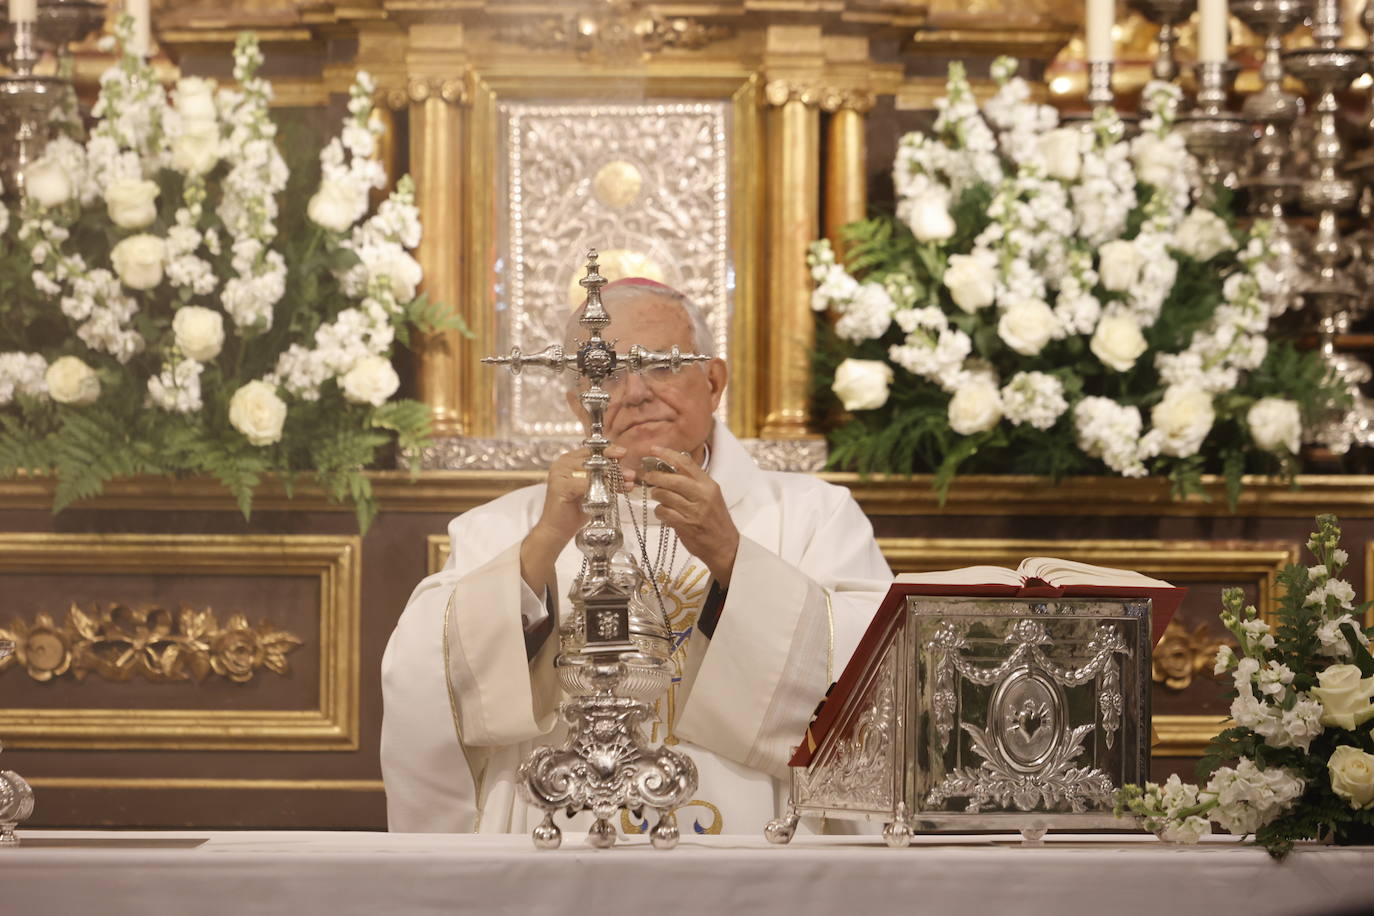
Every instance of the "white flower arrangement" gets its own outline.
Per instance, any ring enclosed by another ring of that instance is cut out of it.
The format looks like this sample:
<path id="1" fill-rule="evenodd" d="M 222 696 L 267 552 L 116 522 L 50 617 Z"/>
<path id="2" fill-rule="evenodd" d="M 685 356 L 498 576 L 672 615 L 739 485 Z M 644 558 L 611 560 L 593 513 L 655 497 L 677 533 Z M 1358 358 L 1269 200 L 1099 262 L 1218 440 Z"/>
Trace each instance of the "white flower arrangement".
<path id="1" fill-rule="evenodd" d="M 319 157 L 321 176 L 307 202 L 286 200 L 290 174 L 269 109 L 272 87 L 257 74 L 263 60 L 255 39 L 244 35 L 234 50 L 235 89 L 185 77 L 167 94 L 143 58 L 129 52 L 103 76 L 89 139 L 60 135 L 28 169 L 16 221 L 0 206 L 2 277 L 13 277 L 0 308 L 0 476 L 53 469 L 58 479 L 57 508 L 94 493 L 116 475 L 211 473 L 231 488 L 246 516 L 262 474 L 313 470 L 333 498 L 353 500 L 364 528 L 375 510 L 364 468 L 392 440 L 413 453 L 429 433 L 428 409 L 415 401 L 392 400 L 401 383 L 389 360 L 396 342 L 407 343 L 411 330 L 454 324 L 416 293 L 422 270 L 412 255 L 421 231 L 411 181 L 404 177 L 372 213 L 371 196 L 387 187 L 386 171 L 376 157 L 381 124 L 373 115 L 374 84 L 366 72 L 357 74 L 341 133 L 325 145 Z"/>
<path id="2" fill-rule="evenodd" d="M 1169 474 L 1179 495 L 1194 490 L 1204 469 L 1225 471 L 1234 495 L 1245 470 L 1293 472 L 1302 424 L 1328 409 L 1340 396 L 1314 356 L 1267 338 L 1270 319 L 1283 307 L 1263 222 L 1244 232 L 1216 212 L 1192 203 L 1198 171 L 1172 124 L 1180 90 L 1162 82 L 1146 88 L 1151 114 L 1130 140 L 1115 113 L 1100 109 L 1089 126 L 1060 126 L 1054 108 L 1033 103 L 1013 60 L 1001 59 L 992 68 L 1000 89 L 979 111 L 961 65 L 953 65 L 932 133 L 904 136 L 893 167 L 897 214 L 849 226 L 844 264 L 825 240 L 812 245 L 813 308 L 821 314 L 820 387 L 834 390 L 853 417 L 832 433 L 832 464 L 867 471 L 933 471 L 942 492 L 959 467 L 1058 476 L 1068 473 Z M 893 371 L 888 392 L 869 391 L 861 400 L 845 395 L 853 364 L 886 363 Z"/>
<path id="3" fill-rule="evenodd" d="M 1235 724 L 1214 738 L 1199 766 L 1199 785 L 1188 785 L 1173 776 L 1163 785 L 1127 786 L 1117 793 L 1117 812 L 1139 815 L 1146 828 L 1170 842 L 1194 843 L 1215 824 L 1235 835 L 1252 835 L 1276 857 L 1283 858 L 1297 840 L 1325 835 L 1342 844 L 1374 840 L 1374 660 L 1368 648 L 1374 628 L 1364 629 L 1359 621 L 1370 605 L 1354 607 L 1355 590 L 1341 578 L 1348 556 L 1339 547 L 1340 530 L 1333 516 L 1322 516 L 1307 546 L 1320 562 L 1310 568 L 1291 564 L 1279 575 L 1279 609 L 1274 623 L 1261 619 L 1252 605 L 1244 607 L 1241 589 L 1228 589 L 1223 597 L 1222 622 L 1236 639 L 1240 654 L 1227 645 L 1219 649 L 1214 672 L 1231 676 L 1236 692 L 1229 711 Z"/>

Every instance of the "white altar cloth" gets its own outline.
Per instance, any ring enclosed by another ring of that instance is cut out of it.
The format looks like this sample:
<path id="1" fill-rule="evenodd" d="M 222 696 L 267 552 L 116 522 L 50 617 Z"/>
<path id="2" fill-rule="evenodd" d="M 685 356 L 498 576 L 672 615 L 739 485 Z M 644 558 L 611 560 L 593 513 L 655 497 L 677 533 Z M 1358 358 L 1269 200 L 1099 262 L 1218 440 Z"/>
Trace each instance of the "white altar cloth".
<path id="1" fill-rule="evenodd" d="M 0 851 L 0 912 L 10 916 L 45 914 L 119 916 L 282 914 L 288 916 L 357 914 L 562 913 L 834 914 L 1019 914 L 1157 916 L 1243 914 L 1253 916 L 1374 912 L 1374 848 L 1302 848 L 1278 865 L 1260 849 L 1217 838 L 1193 848 L 1164 845 L 1151 837 L 1050 835 L 1040 847 L 1024 847 L 1013 837 L 917 837 L 908 850 L 887 849 L 877 837 L 799 837 L 783 848 L 747 836 L 685 837 L 676 851 L 659 852 L 638 838 L 607 852 L 585 846 L 582 837 L 566 837 L 560 851 L 536 852 L 526 836 L 420 835 L 341 832 L 93 831 L 20 831 L 25 845 Z"/>

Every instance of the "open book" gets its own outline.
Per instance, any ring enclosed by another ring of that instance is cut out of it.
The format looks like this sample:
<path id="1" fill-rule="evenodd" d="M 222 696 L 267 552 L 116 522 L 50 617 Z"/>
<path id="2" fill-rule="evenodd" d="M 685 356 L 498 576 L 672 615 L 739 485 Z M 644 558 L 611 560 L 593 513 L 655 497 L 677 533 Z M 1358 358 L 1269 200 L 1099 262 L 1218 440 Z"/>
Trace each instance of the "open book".
<path id="1" fill-rule="evenodd" d="M 1017 588 L 1041 586 L 1056 588 L 1081 585 L 1102 586 L 1118 586 L 1173 589 L 1171 583 L 1149 577 L 1137 572 L 1048 557 L 1032 557 L 1023 560 L 1015 570 L 996 566 L 974 566 L 951 570 L 901 574 L 895 578 L 898 583 L 953 585 L 1009 585 Z"/>

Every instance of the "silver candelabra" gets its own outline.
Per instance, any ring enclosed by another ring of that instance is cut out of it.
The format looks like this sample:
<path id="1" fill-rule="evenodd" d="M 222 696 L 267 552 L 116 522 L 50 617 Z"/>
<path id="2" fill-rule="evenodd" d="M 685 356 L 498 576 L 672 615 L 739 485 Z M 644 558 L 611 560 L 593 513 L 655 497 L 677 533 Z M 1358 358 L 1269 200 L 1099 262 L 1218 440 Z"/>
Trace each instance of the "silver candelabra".
<path id="1" fill-rule="evenodd" d="M 0 847 L 16 846 L 20 842 L 15 832 L 17 824 L 25 820 L 31 815 L 34 805 L 34 798 L 32 790 L 28 783 L 14 771 L 4 770 L 0 772 Z M 11 640 L 0 640 L 0 661 L 13 653 L 15 646 Z"/>
<path id="2" fill-rule="evenodd" d="M 567 701 L 560 705 L 560 717 L 569 729 L 563 747 L 539 746 L 520 767 L 517 783 L 523 796 L 546 815 L 533 832 L 534 845 L 545 850 L 559 847 L 562 833 L 552 818 L 555 811 L 591 811 L 595 819 L 588 836 L 590 844 L 604 848 L 615 844 L 614 813 L 625 809 L 638 819 L 645 808 L 659 811 L 659 819 L 649 834 L 654 847 L 667 850 L 678 844 L 679 832 L 674 811 L 697 790 L 697 769 L 688 755 L 665 746 L 648 748 L 642 726 L 654 716 L 651 704 L 670 685 L 671 632 L 660 608 L 645 599 L 645 573 L 621 549 L 624 540 L 618 520 L 618 468 L 605 456 L 604 413 L 611 397 L 601 384 L 614 374 L 666 367 L 674 372 L 691 363 L 709 361 L 709 356 L 681 353 L 676 345 L 664 353 L 631 345 L 623 356 L 602 335 L 612 321 L 601 301 L 602 278 L 593 248 L 581 284 L 587 291 L 587 303 L 580 321 L 588 336 L 571 354 L 555 343 L 536 354 L 526 355 L 516 346 L 508 357 L 484 358 L 485 363 L 508 366 L 514 374 L 532 366 L 558 373 L 569 371 L 590 382 L 579 398 L 590 419 L 586 459 L 587 491 L 581 506 L 588 518 L 575 539 L 586 560 L 568 595 L 573 610 L 559 623 L 560 651 L 554 663 Z"/>
<path id="3" fill-rule="evenodd" d="M 1228 187 L 1235 187 L 1241 157 L 1251 138 L 1251 129 L 1246 117 L 1228 107 L 1229 92 L 1238 68 L 1230 62 L 1199 62 L 1194 66 L 1198 86 L 1194 108 L 1179 117 L 1177 124 L 1188 150 L 1198 159 L 1201 181 L 1199 194 L 1205 199 L 1213 194 L 1218 184 Z"/>
<path id="4" fill-rule="evenodd" d="M 1305 209 L 1317 215 L 1317 228 L 1311 244 L 1312 268 L 1303 275 L 1299 292 L 1316 310 L 1320 351 L 1331 370 L 1347 384 L 1355 406 L 1343 417 L 1330 420 L 1314 432 L 1317 440 L 1339 455 L 1354 445 L 1374 445 L 1374 407 L 1358 389 L 1374 375 L 1365 361 L 1337 352 L 1334 338 L 1348 328 L 1358 301 L 1357 290 L 1345 267 L 1350 255 L 1347 244 L 1341 237 L 1339 217 L 1358 202 L 1360 184 L 1348 174 L 1344 164 L 1345 152 L 1338 125 L 1339 105 L 1336 95 L 1369 69 L 1369 59 L 1364 50 L 1340 47 L 1341 28 L 1339 0 L 1317 0 L 1311 17 L 1315 46 L 1283 52 L 1284 67 L 1318 94 L 1316 127 L 1310 169 L 1299 185 L 1299 198 Z"/>

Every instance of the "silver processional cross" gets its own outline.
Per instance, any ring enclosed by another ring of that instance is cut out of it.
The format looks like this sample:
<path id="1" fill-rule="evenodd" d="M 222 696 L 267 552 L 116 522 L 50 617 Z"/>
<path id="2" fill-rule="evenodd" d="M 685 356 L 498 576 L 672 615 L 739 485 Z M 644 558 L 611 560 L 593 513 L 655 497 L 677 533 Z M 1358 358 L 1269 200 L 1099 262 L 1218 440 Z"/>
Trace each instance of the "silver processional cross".
<path id="1" fill-rule="evenodd" d="M 537 848 L 557 849 L 563 836 L 552 815 L 562 808 L 569 817 L 587 809 L 595 815 L 588 842 L 602 848 L 614 845 L 617 831 L 611 819 L 621 809 L 640 819 L 645 809 L 657 809 L 659 818 L 649 835 L 655 848 L 672 849 L 680 835 L 674 812 L 696 792 L 697 767 L 686 754 L 665 746 L 649 748 L 641 726 L 653 717 L 652 703 L 670 684 L 671 631 L 662 611 L 644 596 L 645 573 L 631 557 L 612 564 L 623 543 L 617 508 L 619 471 L 603 452 L 612 444 L 604 435 L 603 420 L 610 396 L 601 383 L 618 372 L 667 368 L 675 372 L 686 364 L 709 361 L 710 356 L 681 353 L 677 345 L 662 353 L 634 345 L 621 355 L 601 334 L 612 322 L 599 296 L 606 279 L 599 274 L 596 249 L 589 251 L 583 285 L 588 298 L 580 323 L 589 335 L 570 353 L 559 343 L 527 356 L 516 346 L 509 356 L 483 358 L 484 363 L 508 366 L 514 375 L 533 365 L 560 374 L 566 370 L 590 381 L 579 397 L 590 418 L 590 431 L 582 443 L 590 452 L 584 463 L 588 484 L 582 507 L 588 519 L 574 539 L 586 560 L 570 591 L 571 614 L 558 622 L 559 653 L 554 664 L 567 699 L 559 708 L 569 733 L 562 747 L 541 746 L 519 767 L 517 783 L 523 796 L 546 815 L 532 833 Z"/>

